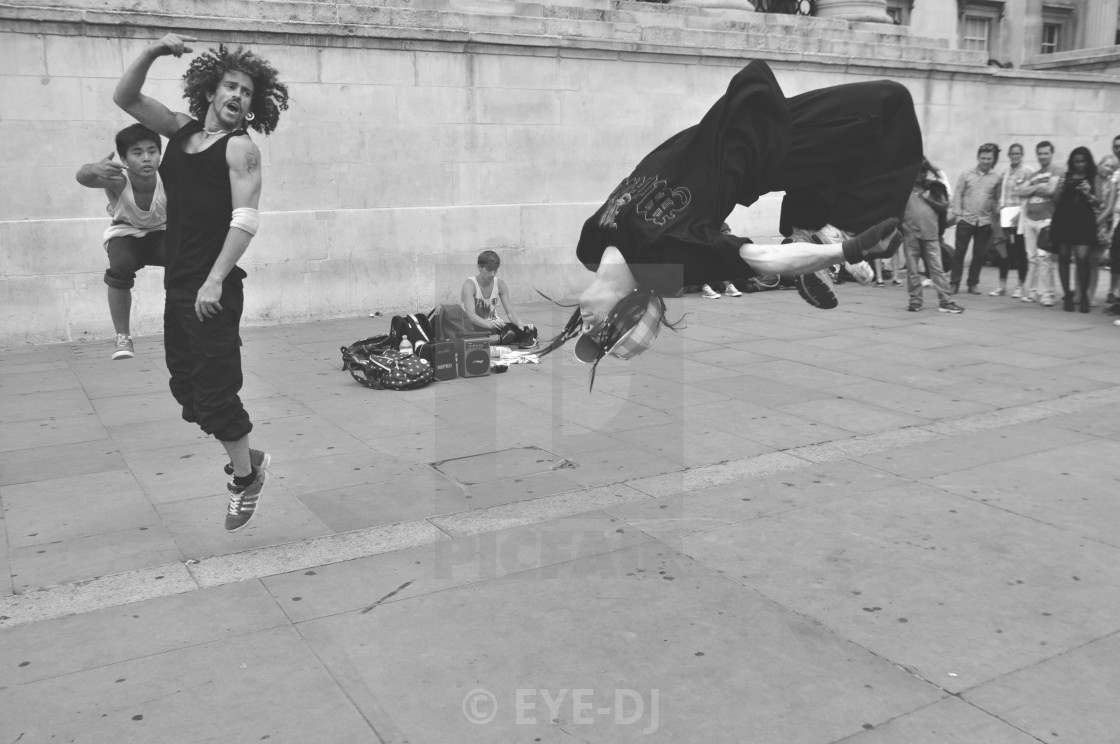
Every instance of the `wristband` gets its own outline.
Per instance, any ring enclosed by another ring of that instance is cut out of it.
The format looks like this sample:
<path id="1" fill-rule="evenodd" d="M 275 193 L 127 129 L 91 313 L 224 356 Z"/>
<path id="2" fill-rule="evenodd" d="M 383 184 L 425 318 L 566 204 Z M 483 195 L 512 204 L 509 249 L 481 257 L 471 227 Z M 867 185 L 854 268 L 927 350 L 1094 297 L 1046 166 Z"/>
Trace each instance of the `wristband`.
<path id="1" fill-rule="evenodd" d="M 259 213 L 257 209 L 246 207 L 241 207 L 233 210 L 230 225 L 231 228 L 238 228 L 255 237 L 259 227 Z"/>

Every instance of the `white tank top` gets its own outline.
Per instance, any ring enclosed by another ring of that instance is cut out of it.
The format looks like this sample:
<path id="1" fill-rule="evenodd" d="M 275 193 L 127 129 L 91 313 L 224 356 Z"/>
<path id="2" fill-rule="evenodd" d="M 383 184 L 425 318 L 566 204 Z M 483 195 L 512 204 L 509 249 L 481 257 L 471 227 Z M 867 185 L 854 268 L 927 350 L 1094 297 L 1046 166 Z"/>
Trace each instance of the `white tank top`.
<path id="1" fill-rule="evenodd" d="M 498 281 L 495 276 L 490 296 L 485 298 L 476 277 L 472 276 L 468 278 L 474 283 L 476 292 L 475 301 L 475 312 L 481 317 L 485 319 L 497 319 L 497 305 L 499 301 Z"/>
<path id="2" fill-rule="evenodd" d="M 166 229 L 166 197 L 162 180 L 157 172 L 156 177 L 156 184 L 149 210 L 141 210 L 136 203 L 132 185 L 125 171 L 126 183 L 115 203 L 111 200 L 107 206 L 107 211 L 112 221 L 104 233 L 103 240 L 106 244 L 111 238 L 129 236 L 140 237 L 154 231 Z"/>

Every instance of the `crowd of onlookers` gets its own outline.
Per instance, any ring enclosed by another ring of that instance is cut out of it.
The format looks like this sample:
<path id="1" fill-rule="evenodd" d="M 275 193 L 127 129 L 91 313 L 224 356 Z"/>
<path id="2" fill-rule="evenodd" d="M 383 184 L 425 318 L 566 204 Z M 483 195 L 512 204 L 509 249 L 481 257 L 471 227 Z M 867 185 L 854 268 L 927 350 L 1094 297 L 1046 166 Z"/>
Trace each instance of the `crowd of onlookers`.
<path id="1" fill-rule="evenodd" d="M 1051 307 L 1060 302 L 1064 310 L 1088 313 L 1096 303 L 1100 269 L 1106 265 L 1112 274 L 1103 310 L 1110 315 L 1120 315 L 1120 135 L 1112 141 L 1112 152 L 1097 163 L 1088 147 L 1074 147 L 1064 166 L 1054 161 L 1054 146 L 1047 140 L 1036 145 L 1037 168 L 1024 163 L 1024 146 L 1016 142 L 1007 149 L 1009 166 L 999 169 L 1000 146 L 989 143 L 978 148 L 977 165 L 960 175 L 952 188 L 945 174 L 926 160 L 913 191 L 903 224 L 912 311 L 921 308 L 921 280 L 918 271 L 925 273 L 924 284 L 936 286 L 943 311 L 960 312 L 951 296 L 962 292 L 979 295 L 982 270 L 989 263 L 998 269 L 998 283 L 988 294 Z M 952 245 L 941 238 L 949 226 L 956 226 Z M 883 270 L 876 268 L 877 285 L 883 286 Z"/>
<path id="2" fill-rule="evenodd" d="M 1007 168 L 1000 168 L 1000 146 L 986 143 L 978 149 L 976 166 L 963 173 L 954 182 L 928 160 L 924 161 L 909 199 L 902 225 L 905 248 L 886 261 L 834 267 L 833 280 L 908 287 L 910 312 L 923 309 L 923 289 L 931 287 L 938 297 L 940 311 L 955 314 L 965 311 L 953 298 L 962 292 L 1002 297 L 1051 308 L 1060 302 L 1064 310 L 1087 313 L 1097 305 L 1099 274 L 1106 267 L 1111 275 L 1103 309 L 1120 327 L 1120 134 L 1112 140 L 1112 152 L 1096 162 L 1088 147 L 1074 147 L 1064 164 L 1055 161 L 1055 147 L 1047 140 L 1035 145 L 1036 168 L 1025 163 L 1025 147 L 1017 142 L 1007 148 Z M 789 278 L 773 276 L 741 280 L 739 287 L 730 282 L 705 284 L 697 288 L 703 297 L 714 299 L 749 292 L 793 287 Z M 984 266 L 994 266 L 999 273 L 996 287 L 980 289 Z M 954 228 L 951 242 L 945 239 L 947 229 Z"/>

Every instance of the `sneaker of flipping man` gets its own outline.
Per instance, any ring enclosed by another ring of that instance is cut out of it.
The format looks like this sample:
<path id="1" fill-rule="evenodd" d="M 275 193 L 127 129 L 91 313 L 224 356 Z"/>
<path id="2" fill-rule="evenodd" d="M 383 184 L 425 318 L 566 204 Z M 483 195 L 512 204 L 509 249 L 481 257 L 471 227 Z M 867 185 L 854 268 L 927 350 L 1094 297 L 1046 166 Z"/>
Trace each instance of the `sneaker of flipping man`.
<path id="1" fill-rule="evenodd" d="M 701 293 L 704 298 L 711 299 L 720 299 L 722 295 L 717 292 L 708 284 L 704 284 L 701 288 Z"/>
<path id="2" fill-rule="evenodd" d="M 791 236 L 795 242 L 811 242 L 819 244 L 837 244 L 856 236 L 854 232 L 846 231 L 829 224 L 827 224 L 818 230 L 813 231 L 802 228 L 795 228 Z M 861 261 L 854 264 L 847 262 L 843 264 L 849 275 L 863 286 L 869 285 L 874 279 L 874 269 L 865 261 Z"/>

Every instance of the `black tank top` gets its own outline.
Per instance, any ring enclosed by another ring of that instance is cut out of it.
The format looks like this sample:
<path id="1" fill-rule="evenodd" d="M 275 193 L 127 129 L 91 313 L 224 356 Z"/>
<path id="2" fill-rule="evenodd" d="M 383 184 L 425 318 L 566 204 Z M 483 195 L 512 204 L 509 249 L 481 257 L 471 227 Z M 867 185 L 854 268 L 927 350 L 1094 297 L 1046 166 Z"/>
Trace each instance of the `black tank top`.
<path id="1" fill-rule="evenodd" d="M 170 138 L 159 170 L 167 197 L 165 289 L 186 289 L 197 291 L 205 281 L 223 247 L 232 214 L 232 195 L 226 154 L 229 138 L 236 136 L 247 136 L 244 130 L 235 130 L 199 153 L 186 153 L 183 149 L 184 141 L 204 128 L 200 122 L 192 119 Z M 226 278 L 224 284 L 240 285 L 246 273 L 236 265 Z"/>

